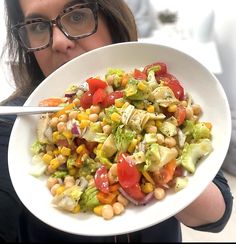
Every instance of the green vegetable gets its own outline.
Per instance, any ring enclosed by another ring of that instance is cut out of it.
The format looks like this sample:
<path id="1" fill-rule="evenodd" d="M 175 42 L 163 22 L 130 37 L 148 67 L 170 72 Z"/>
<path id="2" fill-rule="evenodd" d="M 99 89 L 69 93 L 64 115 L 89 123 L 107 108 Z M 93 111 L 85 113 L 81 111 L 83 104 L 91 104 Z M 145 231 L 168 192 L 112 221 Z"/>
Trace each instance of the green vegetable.
<path id="1" fill-rule="evenodd" d="M 129 129 L 123 126 L 119 126 L 116 131 L 115 134 L 115 138 L 116 146 L 118 150 L 118 151 L 123 152 L 127 151 L 128 147 L 129 146 L 131 142 L 134 138 L 136 134 L 136 133 Z"/>
<path id="2" fill-rule="evenodd" d="M 174 188 L 175 192 L 177 192 L 183 189 L 187 186 L 188 182 L 188 177 L 176 177 L 175 181 L 175 185 Z"/>
<path id="3" fill-rule="evenodd" d="M 207 128 L 206 124 L 202 122 L 198 122 L 193 128 L 193 136 L 194 140 L 198 141 L 200 139 L 209 138 L 211 137 L 211 133 L 209 129 Z"/>
<path id="4" fill-rule="evenodd" d="M 98 200 L 96 194 L 97 196 L 98 191 L 96 187 L 89 186 L 84 192 L 81 197 L 80 203 L 81 211 L 85 212 L 92 209 L 100 204 Z"/>
<path id="5" fill-rule="evenodd" d="M 190 173 L 194 173 L 196 168 L 196 165 L 200 158 L 209 154 L 213 150 L 211 141 L 208 139 L 202 139 L 197 143 L 193 143 L 191 144 L 185 143 L 182 154 L 180 158 L 180 162 L 184 168 L 190 172 Z"/>
<path id="6" fill-rule="evenodd" d="M 40 143 L 37 139 L 31 146 L 30 148 L 31 152 L 35 155 L 40 153 L 40 152 L 44 151 L 44 147 L 45 148 L 44 144 Z"/>

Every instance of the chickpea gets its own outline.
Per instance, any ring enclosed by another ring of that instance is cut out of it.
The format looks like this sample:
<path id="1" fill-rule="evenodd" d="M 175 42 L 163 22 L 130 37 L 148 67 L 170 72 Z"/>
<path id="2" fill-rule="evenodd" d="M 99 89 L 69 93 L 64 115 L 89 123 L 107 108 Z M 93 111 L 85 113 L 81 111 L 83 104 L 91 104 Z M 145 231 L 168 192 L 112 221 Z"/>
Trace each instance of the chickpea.
<path id="1" fill-rule="evenodd" d="M 165 139 L 163 134 L 159 133 L 156 134 L 157 139 L 157 143 L 161 145 L 162 144 L 164 143 Z"/>
<path id="2" fill-rule="evenodd" d="M 64 122 L 60 122 L 57 124 L 57 128 L 58 132 L 64 132 L 66 129 L 66 124 Z"/>
<path id="3" fill-rule="evenodd" d="M 114 81 L 114 76 L 116 75 L 108 75 L 106 78 L 106 80 L 108 84 L 109 85 L 113 85 Z"/>
<path id="4" fill-rule="evenodd" d="M 64 183 L 71 182 L 73 182 L 74 185 L 75 181 L 75 180 L 73 176 L 67 175 L 66 177 L 65 175 L 64 182 Z"/>
<path id="5" fill-rule="evenodd" d="M 164 141 L 165 145 L 170 148 L 175 147 L 176 146 L 176 142 L 175 138 L 171 137 L 166 137 Z"/>
<path id="6" fill-rule="evenodd" d="M 129 201 L 121 194 L 119 194 L 117 198 L 118 202 L 122 204 L 124 207 L 128 205 Z"/>
<path id="7" fill-rule="evenodd" d="M 99 117 L 98 114 L 94 113 L 91 113 L 89 116 L 89 120 L 92 122 L 96 122 L 97 121 Z"/>
<path id="8" fill-rule="evenodd" d="M 78 112 L 79 111 L 71 111 L 68 116 L 70 120 L 75 119 L 77 118 Z"/>
<path id="9" fill-rule="evenodd" d="M 177 151 L 176 147 L 172 147 L 171 150 L 174 154 L 175 152 L 175 159 L 178 155 L 178 149 Z"/>
<path id="10" fill-rule="evenodd" d="M 112 207 L 113 207 L 113 210 L 115 215 L 119 215 L 124 212 L 124 206 L 119 202 L 115 202 Z"/>
<path id="11" fill-rule="evenodd" d="M 99 114 L 101 110 L 100 106 L 96 105 L 92 105 L 90 108 L 91 113 L 94 114 L 92 113 L 96 114 Z"/>
<path id="12" fill-rule="evenodd" d="M 47 181 L 47 186 L 50 191 L 51 189 L 54 185 L 58 183 L 58 179 L 54 177 L 49 177 Z"/>
<path id="13" fill-rule="evenodd" d="M 67 157 L 61 154 L 60 153 L 57 157 L 58 160 L 61 166 L 63 164 L 67 161 Z"/>
<path id="14" fill-rule="evenodd" d="M 157 133 L 157 127 L 153 125 L 148 126 L 146 127 L 146 131 L 149 133 Z"/>
<path id="15" fill-rule="evenodd" d="M 59 116 L 58 121 L 61 122 L 67 122 L 68 119 L 67 114 L 63 114 Z"/>
<path id="16" fill-rule="evenodd" d="M 112 165 L 109 171 L 111 171 L 112 175 L 117 176 L 117 164 L 115 163 L 113 164 Z"/>
<path id="17" fill-rule="evenodd" d="M 159 187 L 155 189 L 154 192 L 154 197 L 158 200 L 162 200 L 165 196 L 165 190 L 162 188 Z"/>
<path id="18" fill-rule="evenodd" d="M 51 194 L 54 196 L 55 196 L 57 189 L 61 186 L 58 182 L 57 184 L 53 185 L 51 189 L 50 190 Z"/>
<path id="19" fill-rule="evenodd" d="M 102 217 L 106 220 L 107 220 L 111 219 L 114 215 L 113 209 L 111 205 L 109 204 L 105 204 L 102 208 Z"/>
<path id="20" fill-rule="evenodd" d="M 69 188 L 75 185 L 73 181 L 68 181 L 64 183 L 65 188 Z"/>
<path id="21" fill-rule="evenodd" d="M 196 104 L 193 104 L 192 106 L 193 114 L 196 115 L 200 115 L 202 111 L 200 105 Z"/>
<path id="22" fill-rule="evenodd" d="M 58 123 L 58 117 L 53 117 L 50 121 L 49 123 L 50 127 L 56 127 Z"/>
<path id="23" fill-rule="evenodd" d="M 80 99 L 79 98 L 75 98 L 73 101 L 73 102 L 77 108 L 80 106 Z"/>
<path id="24" fill-rule="evenodd" d="M 104 125 L 103 128 L 102 128 L 104 133 L 108 135 L 111 133 L 112 129 L 113 128 L 109 125 Z"/>
<path id="25" fill-rule="evenodd" d="M 193 109 L 190 107 L 186 107 L 186 119 L 192 119 L 193 115 Z"/>

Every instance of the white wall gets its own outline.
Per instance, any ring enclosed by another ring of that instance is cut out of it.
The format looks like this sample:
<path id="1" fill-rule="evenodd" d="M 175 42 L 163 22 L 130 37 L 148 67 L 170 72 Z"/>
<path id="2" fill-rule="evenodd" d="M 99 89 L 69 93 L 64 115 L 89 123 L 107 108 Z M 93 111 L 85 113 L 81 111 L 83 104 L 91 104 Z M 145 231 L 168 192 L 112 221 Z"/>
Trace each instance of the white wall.
<path id="1" fill-rule="evenodd" d="M 236 109 L 236 23 L 235 6 L 234 8 L 235 0 L 222 0 L 220 1 L 215 1 L 216 22 L 215 25 L 215 39 L 217 43 L 223 71 L 222 74 L 217 76 L 220 81 L 225 89 L 226 93 L 228 96 L 230 102 L 231 108 Z"/>

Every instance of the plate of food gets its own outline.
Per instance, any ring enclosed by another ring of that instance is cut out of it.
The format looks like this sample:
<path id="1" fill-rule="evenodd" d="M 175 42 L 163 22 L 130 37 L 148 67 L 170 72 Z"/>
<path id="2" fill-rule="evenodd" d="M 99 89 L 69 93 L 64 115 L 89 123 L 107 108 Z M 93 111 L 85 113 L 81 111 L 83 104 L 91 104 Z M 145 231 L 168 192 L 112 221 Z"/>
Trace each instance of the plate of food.
<path id="1" fill-rule="evenodd" d="M 55 228 L 69 233 L 81 235 L 106 236 L 122 234 L 140 230 L 157 224 L 173 216 L 195 200 L 213 179 L 222 164 L 228 149 L 231 132 L 231 120 L 228 101 L 220 82 L 207 68 L 189 55 L 167 46 L 147 43 L 130 42 L 106 46 L 86 53 L 65 64 L 49 76 L 37 87 L 26 101 L 24 106 L 61 106 L 59 112 L 36 115 L 18 116 L 13 127 L 9 144 L 9 169 L 12 182 L 18 196 L 27 209 L 43 222 Z"/>

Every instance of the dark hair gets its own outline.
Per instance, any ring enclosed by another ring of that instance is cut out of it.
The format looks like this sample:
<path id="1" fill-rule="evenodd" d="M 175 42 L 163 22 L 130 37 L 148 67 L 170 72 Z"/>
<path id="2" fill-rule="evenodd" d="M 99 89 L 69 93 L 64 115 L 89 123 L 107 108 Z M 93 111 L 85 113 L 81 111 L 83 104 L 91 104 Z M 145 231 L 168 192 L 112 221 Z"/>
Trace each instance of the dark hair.
<path id="1" fill-rule="evenodd" d="M 5 0 L 6 15 L 7 33 L 7 41 L 5 51 L 8 50 L 9 54 L 10 63 L 11 69 L 14 79 L 16 90 L 15 95 L 19 95 L 28 96 L 43 79 L 45 78 L 35 58 L 34 53 L 30 53 L 25 51 L 20 45 L 16 37 L 11 33 L 11 27 L 16 24 L 24 21 L 24 17 L 18 0 Z M 134 17 L 132 13 L 126 3 L 122 0 L 97 0 L 99 7 L 99 13 L 104 17 L 111 35 L 113 43 L 116 43 L 130 41 L 137 41 L 137 31 L 135 22 Z"/>

